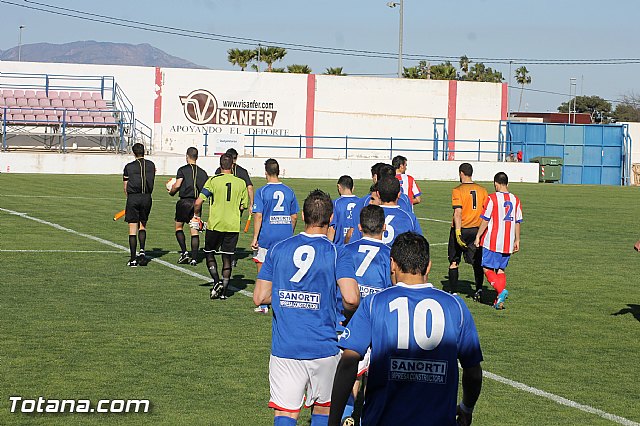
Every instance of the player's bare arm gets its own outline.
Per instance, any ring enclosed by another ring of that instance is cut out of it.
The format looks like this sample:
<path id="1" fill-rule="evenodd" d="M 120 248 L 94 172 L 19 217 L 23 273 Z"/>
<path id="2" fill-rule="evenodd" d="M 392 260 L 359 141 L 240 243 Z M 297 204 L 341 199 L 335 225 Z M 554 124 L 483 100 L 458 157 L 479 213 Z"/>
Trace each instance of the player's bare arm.
<path id="1" fill-rule="evenodd" d="M 254 201 L 254 189 L 253 185 L 249 185 L 245 188 L 247 189 L 247 193 L 249 198 L 249 202 L 248 206 L 249 210 L 249 214 L 252 214 L 252 210 Z"/>
<path id="2" fill-rule="evenodd" d="M 295 229 L 297 222 L 298 214 L 296 213 L 291 215 L 291 222 L 293 231 L 295 231 Z"/>
<path id="3" fill-rule="evenodd" d="M 345 244 L 348 244 L 350 242 L 353 232 L 354 229 L 350 227 L 345 237 Z"/>
<path id="4" fill-rule="evenodd" d="M 357 352 L 347 349 L 343 353 L 337 367 L 334 379 L 331 398 L 331 405 L 328 424 L 331 426 L 339 426 L 341 423 L 341 418 L 348 400 L 350 394 L 357 376 L 358 364 L 361 358 Z"/>
<path id="5" fill-rule="evenodd" d="M 183 181 L 183 178 L 178 178 L 180 179 L 176 179 L 172 186 L 169 190 L 169 195 L 173 196 L 178 192 Z"/>
<path id="6" fill-rule="evenodd" d="M 127 191 L 127 182 L 129 181 L 125 180 L 123 182 L 123 189 L 126 197 L 128 196 Z"/>
<path id="7" fill-rule="evenodd" d="M 474 244 L 476 247 L 480 247 L 480 239 L 488 227 L 488 221 L 487 221 L 483 219 L 480 225 L 475 239 Z"/>
<path id="8" fill-rule="evenodd" d="M 346 324 L 356 310 L 360 302 L 360 294 L 356 280 L 349 278 L 340 278 L 337 283 L 342 295 L 342 301 L 344 309 L 344 314 L 346 318 L 346 322 L 342 325 L 346 325 Z"/>
<path id="9" fill-rule="evenodd" d="M 482 369 L 480 363 L 476 366 L 468 368 L 463 368 L 462 379 L 462 388 L 463 392 L 462 401 L 457 408 L 457 419 L 458 425 L 470 425 L 472 421 L 472 415 L 473 409 L 479 397 L 482 386 Z"/>
<path id="10" fill-rule="evenodd" d="M 272 282 L 264 280 L 257 279 L 255 285 L 253 295 L 253 301 L 256 306 L 259 306 L 265 304 L 271 304 Z"/>
<path id="11" fill-rule="evenodd" d="M 417 205 L 415 204 L 420 204 L 421 202 L 421 196 L 414 196 L 412 202 L 412 204 Z"/>
<path id="12" fill-rule="evenodd" d="M 256 251 L 259 247 L 258 243 L 258 239 L 262 225 L 262 213 L 254 213 L 254 220 L 253 218 L 254 225 L 253 240 L 251 244 L 251 248 Z"/>
<path id="13" fill-rule="evenodd" d="M 520 223 L 516 223 L 515 226 L 515 236 L 513 250 L 514 253 L 518 252 L 520 249 Z"/>
<path id="14" fill-rule="evenodd" d="M 333 242 L 336 234 L 336 231 L 334 227 L 332 226 L 330 226 L 327 232 L 327 238 L 331 241 Z"/>
<path id="15" fill-rule="evenodd" d="M 640 252 L 640 240 L 639 240 L 635 243 L 634 248 L 635 250 Z"/>

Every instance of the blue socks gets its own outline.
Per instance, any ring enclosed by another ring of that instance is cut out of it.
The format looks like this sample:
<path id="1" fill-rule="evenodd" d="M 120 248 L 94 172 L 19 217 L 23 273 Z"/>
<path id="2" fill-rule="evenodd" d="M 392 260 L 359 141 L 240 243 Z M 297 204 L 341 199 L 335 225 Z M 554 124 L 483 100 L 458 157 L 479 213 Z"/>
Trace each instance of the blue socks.
<path id="1" fill-rule="evenodd" d="M 350 394 L 346 405 L 345 408 L 342 418 L 349 417 L 353 414 L 355 401 L 353 396 L 354 395 Z"/>
<path id="2" fill-rule="evenodd" d="M 311 417 L 311 426 L 328 426 L 328 424 L 329 416 L 327 415 L 313 414 Z"/>
<path id="3" fill-rule="evenodd" d="M 274 419 L 274 426 L 295 426 L 297 422 L 297 420 L 293 418 L 284 416 L 275 416 Z M 328 424 L 328 416 L 327 418 L 327 422 L 325 422 L 325 425 Z"/>

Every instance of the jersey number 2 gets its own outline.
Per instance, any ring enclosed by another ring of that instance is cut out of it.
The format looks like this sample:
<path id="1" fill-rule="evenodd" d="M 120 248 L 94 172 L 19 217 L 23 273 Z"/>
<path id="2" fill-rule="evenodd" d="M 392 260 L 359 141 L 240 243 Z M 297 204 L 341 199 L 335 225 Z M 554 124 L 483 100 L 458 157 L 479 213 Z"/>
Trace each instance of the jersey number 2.
<path id="1" fill-rule="evenodd" d="M 273 209 L 274 212 L 280 212 L 285 210 L 283 205 L 285 198 L 285 194 L 281 191 L 275 191 L 273 194 L 273 200 L 277 200 L 276 205 Z"/>
<path id="2" fill-rule="evenodd" d="M 399 297 L 389 303 L 389 312 L 398 311 L 398 318 L 397 349 L 409 349 L 410 333 L 410 322 L 413 322 L 413 332 L 414 340 L 421 349 L 426 350 L 433 350 L 440 344 L 444 335 L 445 327 L 445 318 L 443 310 L 440 304 L 435 299 L 425 299 L 419 302 L 416 306 L 413 315 L 413 321 L 410 321 L 409 314 L 408 297 Z M 430 334 L 427 328 L 428 312 L 431 312 L 431 327 Z"/>
<path id="3" fill-rule="evenodd" d="M 504 221 L 507 221 L 512 222 L 513 220 L 512 211 L 513 213 L 513 205 L 511 201 L 505 201 L 504 203 L 504 207 L 506 211 L 504 219 Z"/>
<path id="4" fill-rule="evenodd" d="M 307 273 L 311 267 L 315 257 L 315 249 L 311 246 L 307 245 L 303 245 L 296 249 L 293 255 L 293 261 L 294 265 L 298 268 L 298 271 L 291 277 L 290 281 L 296 283 L 300 282 Z"/>

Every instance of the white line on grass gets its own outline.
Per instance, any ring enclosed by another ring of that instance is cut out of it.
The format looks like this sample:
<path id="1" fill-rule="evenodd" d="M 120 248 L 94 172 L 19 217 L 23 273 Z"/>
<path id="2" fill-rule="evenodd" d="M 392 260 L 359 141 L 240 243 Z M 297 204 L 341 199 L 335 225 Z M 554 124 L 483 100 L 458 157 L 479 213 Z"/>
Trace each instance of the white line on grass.
<path id="1" fill-rule="evenodd" d="M 9 249 L 0 249 L 0 252 L 19 253 L 113 253 L 122 254 L 122 251 L 106 250 L 41 250 L 33 249 L 35 250 L 21 249 L 17 249 L 13 250 Z"/>
<path id="2" fill-rule="evenodd" d="M 498 382 L 508 385 L 512 387 L 550 400 L 559 404 L 574 408 L 587 413 L 594 414 L 611 421 L 626 426 L 640 426 L 640 423 L 635 422 L 619 416 L 611 414 L 593 407 L 579 403 L 551 393 L 532 387 L 522 383 L 505 378 L 487 371 L 483 371 L 483 376 Z M 75 235 L 84 237 L 118 249 L 125 252 L 129 250 L 125 247 L 101 238 L 79 232 L 63 226 L 21 213 L 6 209 L 0 207 L 0 211 L 40 223 Z M 175 270 L 203 280 L 209 282 L 210 278 L 184 268 L 180 267 L 159 259 L 153 259 L 153 261 Z M 252 293 L 245 290 L 234 289 L 240 293 L 248 297 L 252 297 Z"/>
<path id="3" fill-rule="evenodd" d="M 69 228 L 45 220 L 30 216 L 25 213 L 21 213 L 8 209 L 0 208 L 0 211 L 40 223 L 75 235 L 87 238 L 92 240 L 118 249 L 123 252 L 127 252 L 130 250 L 126 247 L 92 235 L 79 232 Z M 157 258 L 153 258 L 152 261 L 175 270 L 200 279 L 206 282 L 210 282 L 211 278 L 173 264 Z M 230 285 L 229 288 L 246 296 L 250 297 L 254 296 L 249 291 L 238 289 Z"/>
<path id="4" fill-rule="evenodd" d="M 596 408 L 587 405 L 581 404 L 557 395 L 532 387 L 522 383 L 505 378 L 487 371 L 483 371 L 483 376 L 523 391 L 548 399 L 557 403 L 589 413 L 597 415 L 603 418 L 622 425 L 629 426 L 640 426 L 640 423 L 635 422 L 619 416 L 611 414 Z"/>
<path id="5" fill-rule="evenodd" d="M 450 220 L 444 220 L 428 218 L 419 217 L 416 219 L 427 221 L 431 221 L 435 222 L 451 224 L 453 222 Z"/>
<path id="6" fill-rule="evenodd" d="M 77 196 L 68 196 L 46 195 L 31 195 L 27 194 L 23 195 L 17 194 L 0 194 L 0 197 L 4 197 L 27 198 L 39 198 L 62 199 L 68 199 L 91 200 L 116 200 L 125 201 L 123 197 L 119 198 L 109 198 Z"/>

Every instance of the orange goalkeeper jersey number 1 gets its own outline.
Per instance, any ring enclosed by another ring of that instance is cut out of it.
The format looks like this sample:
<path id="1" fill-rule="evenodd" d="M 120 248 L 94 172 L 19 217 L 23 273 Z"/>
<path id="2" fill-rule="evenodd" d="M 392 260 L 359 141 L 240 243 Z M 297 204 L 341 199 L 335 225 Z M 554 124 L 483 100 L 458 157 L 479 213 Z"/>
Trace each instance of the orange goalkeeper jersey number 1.
<path id="1" fill-rule="evenodd" d="M 471 228 L 480 226 L 481 220 L 480 216 L 484 204 L 488 197 L 488 194 L 485 188 L 475 183 L 463 183 L 452 190 L 452 208 L 462 208 L 462 219 L 461 228 Z"/>

